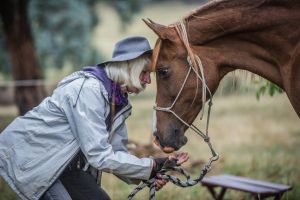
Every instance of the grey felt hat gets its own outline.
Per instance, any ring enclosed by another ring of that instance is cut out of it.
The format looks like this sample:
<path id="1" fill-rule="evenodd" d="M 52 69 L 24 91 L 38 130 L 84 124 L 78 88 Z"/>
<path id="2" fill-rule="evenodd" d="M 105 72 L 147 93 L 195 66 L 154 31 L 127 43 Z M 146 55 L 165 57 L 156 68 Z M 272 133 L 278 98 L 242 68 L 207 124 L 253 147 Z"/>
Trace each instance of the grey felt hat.
<path id="1" fill-rule="evenodd" d="M 99 64 L 97 65 L 101 65 L 106 64 L 110 62 L 114 62 L 130 60 L 134 59 L 146 53 L 151 53 L 152 51 L 151 47 L 148 41 L 145 37 L 139 36 L 132 36 L 134 37 L 129 37 L 121 40 L 116 43 L 113 52 L 112 57 L 111 59 L 106 61 Z"/>

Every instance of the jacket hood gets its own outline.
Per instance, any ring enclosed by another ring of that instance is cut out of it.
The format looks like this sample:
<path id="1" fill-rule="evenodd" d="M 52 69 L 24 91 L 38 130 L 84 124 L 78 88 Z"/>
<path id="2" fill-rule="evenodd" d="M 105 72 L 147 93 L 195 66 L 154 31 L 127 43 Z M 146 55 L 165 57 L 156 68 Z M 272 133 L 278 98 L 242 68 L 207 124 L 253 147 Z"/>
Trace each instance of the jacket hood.
<path id="1" fill-rule="evenodd" d="M 83 85 L 86 79 L 90 78 L 94 78 L 97 79 L 97 77 L 90 73 L 83 71 L 77 71 L 67 76 L 58 83 L 57 87 L 62 87 L 74 81 L 75 80 L 84 78 L 82 82 L 81 89 Z M 107 101 L 109 101 L 109 94 L 107 90 L 104 86 L 100 80 L 99 82 L 101 89 L 101 91 Z M 77 99 L 78 99 L 79 96 L 81 91 L 82 90 L 80 89 L 77 95 Z M 76 101 L 74 105 L 75 107 L 77 100 Z"/>
<path id="2" fill-rule="evenodd" d="M 86 78 L 92 77 L 94 76 L 90 74 L 82 71 L 78 71 L 74 72 L 71 74 L 67 76 L 58 83 L 58 87 L 60 87 L 70 83 L 71 82 L 77 79 L 85 77 Z"/>

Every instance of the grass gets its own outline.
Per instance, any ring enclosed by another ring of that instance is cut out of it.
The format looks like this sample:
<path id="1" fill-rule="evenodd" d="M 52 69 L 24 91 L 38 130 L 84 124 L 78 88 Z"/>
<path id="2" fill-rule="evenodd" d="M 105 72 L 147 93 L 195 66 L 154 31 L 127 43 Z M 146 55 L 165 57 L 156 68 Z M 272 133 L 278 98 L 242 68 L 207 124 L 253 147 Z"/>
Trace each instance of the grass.
<path id="1" fill-rule="evenodd" d="M 222 158 L 215 164 L 209 175 L 225 173 L 244 176 L 279 183 L 293 185 L 293 190 L 284 195 L 283 199 L 296 200 L 300 198 L 300 185 L 299 183 L 300 171 L 299 167 L 300 163 L 300 128 L 299 119 L 292 108 L 285 94 L 277 95 L 273 97 L 263 96 L 260 101 L 257 101 L 254 94 L 240 96 L 236 95 L 226 96 L 219 96 L 215 98 L 212 114 L 211 122 L 209 131 L 213 145 Z M 127 122 L 128 126 L 129 138 L 142 144 L 148 144 L 151 139 L 151 126 L 152 106 L 154 102 L 154 85 L 138 96 L 130 96 L 133 107 L 133 111 L 132 115 Z M 157 193 L 156 199 L 207 199 L 211 199 L 207 190 L 200 186 L 182 189 L 170 184 Z M 187 151 L 190 155 L 190 163 L 198 160 L 205 161 L 209 158 L 210 154 L 207 146 L 202 140 L 192 132 L 188 131 L 187 134 L 189 142 L 181 151 Z M 135 185 L 128 185 L 109 174 L 103 174 L 103 187 L 113 199 L 124 199 L 131 191 Z M 14 118 L 15 108 L 0 108 L 0 118 L 1 120 L 0 127 L 3 127 Z M 0 200 L 17 199 L 12 193 L 5 183 L 0 182 Z M 226 199 L 251 199 L 245 193 L 233 191 L 226 193 Z M 143 199 L 149 195 L 146 189 L 136 196 L 136 199 Z M 193 168 L 193 177 L 197 177 L 197 172 L 201 167 Z M 203 122 L 200 123 L 196 118 L 196 124 L 203 128 Z"/>
<path id="2" fill-rule="evenodd" d="M 292 191 L 287 193 L 282 199 L 300 199 L 298 177 L 300 177 L 299 163 L 300 137 L 300 129 L 299 120 L 285 95 L 278 95 L 272 98 L 265 96 L 259 101 L 255 100 L 255 95 L 251 95 L 219 97 L 215 99 L 211 121 L 210 132 L 212 142 L 221 157 L 220 161 L 216 163 L 209 175 L 226 173 L 274 182 L 292 185 L 294 187 Z M 150 137 L 149 132 L 150 127 L 147 121 L 151 121 L 151 105 L 141 104 L 149 102 L 141 99 L 132 99 L 134 106 L 133 116 L 128 120 L 129 134 L 129 138 L 139 141 L 148 142 Z M 157 199 L 200 199 L 211 199 L 207 190 L 197 186 L 187 189 L 177 188 L 171 184 L 158 193 Z M 188 152 L 191 157 L 190 162 L 200 160 L 206 161 L 210 156 L 208 147 L 202 140 L 192 132 L 187 131 L 189 142 L 182 150 Z M 104 176 L 104 183 L 103 187 L 111 194 L 115 195 L 116 199 L 120 199 L 128 193 L 119 196 L 120 192 L 110 188 L 111 182 L 120 182 L 109 175 Z M 226 198 L 231 199 L 249 199 L 245 193 L 231 191 L 226 194 Z M 123 185 L 124 189 L 128 187 L 132 189 L 135 186 L 129 186 Z M 203 128 L 202 124 L 196 123 Z M 197 173 L 193 173 L 195 178 Z M 144 119 L 143 126 L 141 124 Z M 128 188 L 124 190 L 128 192 Z"/>

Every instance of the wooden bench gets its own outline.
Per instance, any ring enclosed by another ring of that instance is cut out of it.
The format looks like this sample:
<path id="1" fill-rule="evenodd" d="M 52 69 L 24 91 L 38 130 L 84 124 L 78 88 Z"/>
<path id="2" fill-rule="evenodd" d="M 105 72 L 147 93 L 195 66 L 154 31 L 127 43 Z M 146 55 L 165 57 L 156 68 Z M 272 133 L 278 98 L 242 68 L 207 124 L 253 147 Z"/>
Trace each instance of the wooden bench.
<path id="1" fill-rule="evenodd" d="M 230 175 L 220 175 L 214 176 L 206 177 L 201 181 L 202 185 L 207 187 L 209 191 L 215 200 L 222 200 L 224 196 L 227 189 L 239 190 L 244 192 L 251 193 L 255 198 L 260 200 L 269 197 L 274 197 L 275 200 L 279 200 L 282 196 L 284 192 L 292 189 L 292 187 L 287 185 L 279 184 L 272 183 L 253 179 Z M 222 187 L 218 195 L 215 189 L 217 187 Z"/>

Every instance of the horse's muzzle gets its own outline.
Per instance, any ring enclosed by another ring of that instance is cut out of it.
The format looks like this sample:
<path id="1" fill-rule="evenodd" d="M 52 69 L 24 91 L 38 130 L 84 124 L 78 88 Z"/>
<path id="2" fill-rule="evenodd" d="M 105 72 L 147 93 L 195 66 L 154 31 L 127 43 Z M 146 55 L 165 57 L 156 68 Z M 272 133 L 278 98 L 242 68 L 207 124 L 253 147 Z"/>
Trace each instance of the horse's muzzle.
<path id="1" fill-rule="evenodd" d="M 163 140 L 162 140 L 156 132 L 154 135 L 155 137 L 154 142 L 160 149 L 166 153 L 171 153 L 178 150 L 187 143 L 188 140 L 186 136 L 176 137 L 167 137 L 167 139 Z"/>

